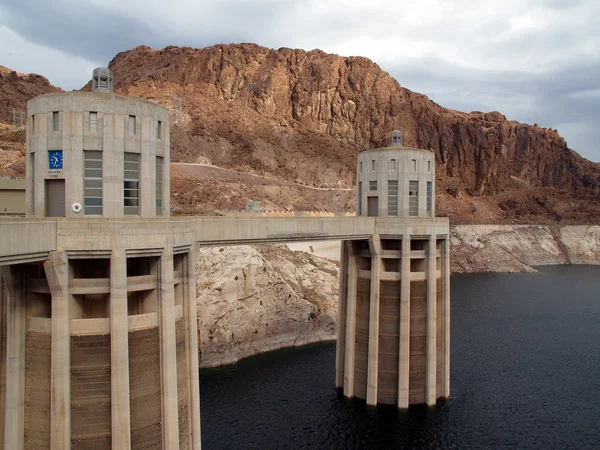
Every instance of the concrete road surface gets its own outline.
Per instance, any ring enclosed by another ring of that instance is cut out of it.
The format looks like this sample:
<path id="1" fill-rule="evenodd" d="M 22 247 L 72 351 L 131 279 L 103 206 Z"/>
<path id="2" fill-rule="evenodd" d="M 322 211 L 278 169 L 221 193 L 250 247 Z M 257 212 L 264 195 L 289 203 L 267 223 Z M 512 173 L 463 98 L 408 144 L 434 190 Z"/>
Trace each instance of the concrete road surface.
<path id="1" fill-rule="evenodd" d="M 326 258 L 337 261 L 339 262 L 340 256 L 340 245 L 341 241 L 306 241 L 308 242 L 290 243 L 286 244 L 289 249 L 293 251 L 301 251 L 313 254 L 317 256 Z"/>

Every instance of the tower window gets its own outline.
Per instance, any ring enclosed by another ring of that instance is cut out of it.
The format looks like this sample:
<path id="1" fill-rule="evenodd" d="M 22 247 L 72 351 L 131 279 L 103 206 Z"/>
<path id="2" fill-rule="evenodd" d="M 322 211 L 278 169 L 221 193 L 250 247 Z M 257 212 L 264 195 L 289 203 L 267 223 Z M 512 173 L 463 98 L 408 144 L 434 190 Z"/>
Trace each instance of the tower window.
<path id="1" fill-rule="evenodd" d="M 417 161 L 416 159 L 412 159 L 412 169 L 413 171 L 417 171 Z"/>
<path id="2" fill-rule="evenodd" d="M 159 121 L 157 123 L 157 139 L 162 139 L 162 123 L 163 122 Z"/>
<path id="3" fill-rule="evenodd" d="M 135 135 L 136 133 L 136 116 L 134 115 L 129 115 L 128 123 L 129 133 Z"/>
<path id="4" fill-rule="evenodd" d="M 58 131 L 59 131 L 60 120 L 59 113 L 58 111 L 54 111 L 52 114 L 53 122 L 53 131 L 57 132 Z"/>
<path id="5" fill-rule="evenodd" d="M 418 181 L 409 181 L 409 216 L 418 216 Z"/>
<path id="6" fill-rule="evenodd" d="M 428 172 L 431 172 L 431 161 L 428 161 Z"/>
<path id="7" fill-rule="evenodd" d="M 163 206 L 163 157 L 156 156 L 156 216 L 162 216 Z"/>
<path id="8" fill-rule="evenodd" d="M 369 190 L 372 191 L 377 191 L 377 181 L 370 181 L 369 184 Z"/>
<path id="9" fill-rule="evenodd" d="M 388 180 L 388 216 L 397 216 L 398 202 L 398 180 Z"/>
<path id="10" fill-rule="evenodd" d="M 34 134 L 35 134 L 35 116 L 33 115 L 32 114 L 30 118 L 31 122 L 31 133 Z"/>
<path id="11" fill-rule="evenodd" d="M 102 181 L 103 177 L 102 164 L 102 152 L 98 151 L 84 150 L 84 215 L 102 215 L 103 211 Z"/>
<path id="12" fill-rule="evenodd" d="M 124 153 L 124 215 L 139 215 L 139 182 L 140 178 L 139 175 L 140 155 L 136 153 Z"/>
<path id="13" fill-rule="evenodd" d="M 372 160 L 372 171 L 375 171 L 376 167 L 376 161 L 374 160 Z"/>
<path id="14" fill-rule="evenodd" d="M 97 130 L 97 112 L 90 112 L 89 115 L 89 131 L 92 132 L 96 132 Z"/>
<path id="15" fill-rule="evenodd" d="M 362 160 L 359 164 L 359 170 L 362 174 L 362 164 L 363 166 Z"/>
<path id="16" fill-rule="evenodd" d="M 396 159 L 391 159 L 391 170 L 396 170 Z"/>
<path id="17" fill-rule="evenodd" d="M 358 185 L 358 202 L 357 208 L 358 210 L 357 215 L 360 216 L 362 215 L 362 182 L 359 182 Z"/>
<path id="18" fill-rule="evenodd" d="M 427 211 L 428 215 L 431 215 L 432 211 L 432 182 L 427 182 Z"/>

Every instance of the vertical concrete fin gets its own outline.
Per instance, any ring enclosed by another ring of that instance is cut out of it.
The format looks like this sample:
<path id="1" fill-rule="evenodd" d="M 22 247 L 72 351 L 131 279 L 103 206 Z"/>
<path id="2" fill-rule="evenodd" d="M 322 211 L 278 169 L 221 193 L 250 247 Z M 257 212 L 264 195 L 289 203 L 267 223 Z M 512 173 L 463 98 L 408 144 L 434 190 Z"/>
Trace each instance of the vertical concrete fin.
<path id="1" fill-rule="evenodd" d="M 51 428 L 50 432 L 51 449 L 68 449 L 71 445 L 71 414 L 70 391 L 70 331 L 68 285 L 69 279 L 68 261 L 65 251 L 57 251 L 49 254 L 48 258 L 43 264 L 52 298 L 51 312 L 52 316 L 51 361 Z"/>
<path id="2" fill-rule="evenodd" d="M 377 405 L 378 381 L 379 340 L 380 279 L 381 265 L 381 245 L 379 235 L 373 235 L 369 240 L 369 245 L 371 256 L 371 277 L 370 298 L 369 329 L 368 358 L 367 381 L 367 405 Z"/>
<path id="3" fill-rule="evenodd" d="M 437 299 L 436 296 L 437 281 L 436 270 L 436 234 L 429 235 L 427 258 L 427 318 L 426 339 L 427 343 L 426 348 L 426 381 L 425 392 L 427 405 L 435 405 L 436 401 L 436 373 L 437 369 L 436 350 Z"/>
<path id="4" fill-rule="evenodd" d="M 344 396 L 349 397 L 354 397 L 354 381 L 355 359 L 355 347 L 357 292 L 358 270 L 356 258 L 353 241 L 346 241 L 348 256 L 347 310 L 346 317 L 346 327 L 344 377 Z"/>
<path id="5" fill-rule="evenodd" d="M 399 343 L 398 402 L 398 408 L 408 408 L 409 404 L 409 372 L 410 350 L 410 246 L 410 233 L 405 233 L 402 238 L 401 249 L 401 287 L 400 310 Z"/>
<path id="6" fill-rule="evenodd" d="M 17 267 L 4 266 L 0 268 L 8 294 L 6 311 L 7 317 L 6 370 L 5 413 L 4 435 L 3 439 L 4 449 L 23 449 L 24 443 L 24 413 L 25 377 L 25 350 L 26 310 L 22 270 Z"/>
<path id="7" fill-rule="evenodd" d="M 347 242 L 342 240 L 340 248 L 340 261 L 339 284 L 337 337 L 336 350 L 336 389 L 344 386 L 344 372 L 346 336 L 346 316 L 347 300 L 348 278 L 348 259 Z"/>
<path id="8" fill-rule="evenodd" d="M 168 450 L 177 450 L 179 446 L 177 377 L 176 344 L 175 315 L 174 293 L 173 254 L 169 236 L 167 236 L 160 262 L 160 288 L 159 311 L 161 381 L 162 407 L 163 449 Z"/>
<path id="9" fill-rule="evenodd" d="M 443 270 L 442 275 L 444 280 L 443 284 L 444 294 L 444 349 L 445 353 L 444 358 L 443 394 L 446 399 L 450 396 L 450 238 L 449 234 L 444 241 L 443 266 Z"/>
<path id="10" fill-rule="evenodd" d="M 197 276 L 196 271 L 196 267 L 198 255 L 197 248 L 197 243 L 193 243 L 187 255 L 186 269 L 186 279 L 185 312 L 188 332 L 187 339 L 189 382 L 189 398 L 190 412 L 188 415 L 190 422 L 191 443 L 190 448 L 193 450 L 200 450 L 201 446 L 200 411 L 200 401 L 198 364 L 198 341 L 196 283 Z"/>
<path id="11" fill-rule="evenodd" d="M 6 344 L 7 340 L 6 331 L 6 310 L 8 301 L 7 297 L 8 291 L 4 287 L 4 280 L 0 269 L 0 436 L 4 436 L 5 407 L 6 381 Z M 0 450 L 4 450 L 4 444 L 3 439 L 0 439 Z"/>
<path id="12" fill-rule="evenodd" d="M 127 291 L 127 260 L 125 251 L 114 245 L 110 263 L 110 310 L 111 354 L 111 423 L 112 449 L 131 450 L 130 386 L 129 375 L 129 345 L 128 322 Z"/>

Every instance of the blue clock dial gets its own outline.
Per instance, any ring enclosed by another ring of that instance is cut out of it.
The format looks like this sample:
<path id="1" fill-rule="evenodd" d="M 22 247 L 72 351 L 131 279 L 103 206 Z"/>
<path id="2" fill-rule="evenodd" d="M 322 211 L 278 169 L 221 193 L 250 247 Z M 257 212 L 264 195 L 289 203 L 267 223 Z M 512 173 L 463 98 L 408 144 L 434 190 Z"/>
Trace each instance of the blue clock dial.
<path id="1" fill-rule="evenodd" d="M 62 150 L 50 150 L 48 155 L 49 159 L 49 168 L 52 170 L 58 170 L 63 169 L 63 154 Z"/>

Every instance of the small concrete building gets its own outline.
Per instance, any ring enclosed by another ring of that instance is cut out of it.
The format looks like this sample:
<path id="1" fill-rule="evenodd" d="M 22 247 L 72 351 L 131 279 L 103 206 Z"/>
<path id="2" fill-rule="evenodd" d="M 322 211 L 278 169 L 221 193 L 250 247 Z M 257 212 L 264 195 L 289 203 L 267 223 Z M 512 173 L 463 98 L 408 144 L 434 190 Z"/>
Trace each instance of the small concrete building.
<path id="1" fill-rule="evenodd" d="M 342 243 L 340 278 L 336 385 L 342 389 L 345 396 L 365 399 L 369 405 L 394 404 L 401 408 L 420 403 L 434 405 L 437 399 L 449 397 L 449 307 L 450 303 L 449 225 L 447 219 L 435 218 L 435 154 L 429 151 L 403 147 L 401 133 L 394 130 L 390 147 L 366 151 L 359 154 L 357 169 L 357 216 L 380 217 L 388 226 L 368 240 L 346 241 Z"/>
<path id="2" fill-rule="evenodd" d="M 25 215 L 26 210 L 25 205 L 26 180 L 22 178 L 0 177 L 0 215 Z"/>

